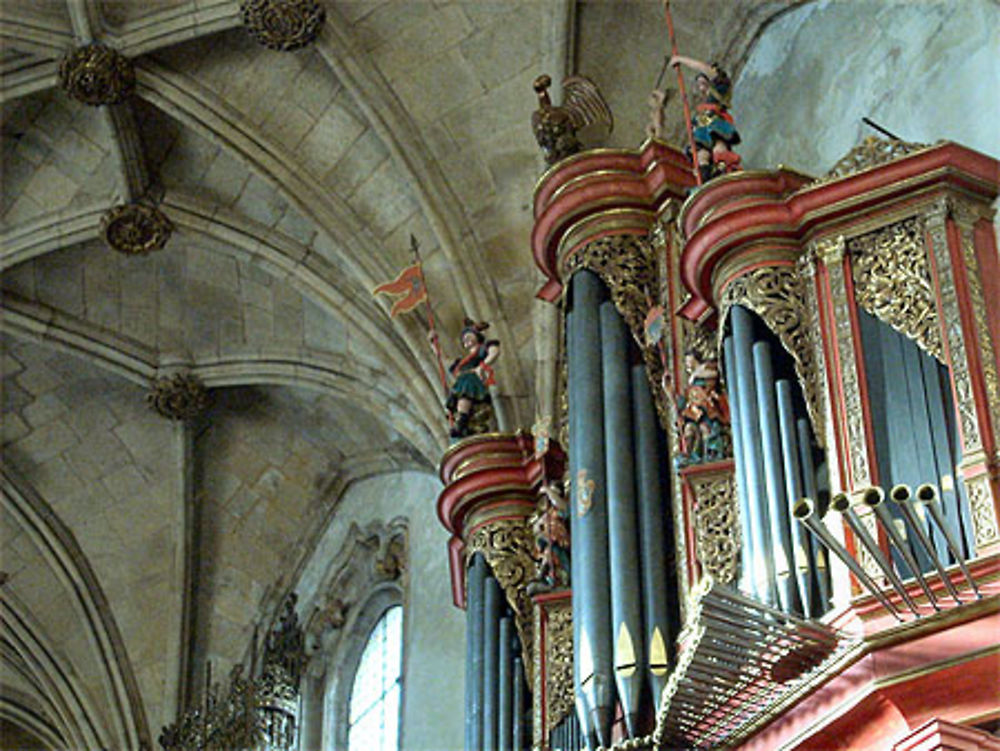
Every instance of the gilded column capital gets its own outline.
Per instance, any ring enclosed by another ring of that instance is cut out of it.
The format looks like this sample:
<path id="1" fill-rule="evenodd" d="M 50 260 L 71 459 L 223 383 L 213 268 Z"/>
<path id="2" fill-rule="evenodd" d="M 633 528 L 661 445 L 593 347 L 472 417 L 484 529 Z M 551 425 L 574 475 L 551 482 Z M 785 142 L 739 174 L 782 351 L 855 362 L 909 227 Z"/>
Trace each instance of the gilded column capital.
<path id="1" fill-rule="evenodd" d="M 838 235 L 834 237 L 827 237 L 814 241 L 811 245 L 811 251 L 819 261 L 821 261 L 825 266 L 829 266 L 841 263 L 845 255 L 846 249 L 846 242 L 843 235 Z"/>
<path id="2" fill-rule="evenodd" d="M 173 225 L 163 212 L 156 207 L 141 203 L 130 203 L 113 207 L 104 214 L 101 221 L 101 230 L 103 238 L 109 248 L 130 256 L 146 254 L 163 248 L 172 234 Z"/>
<path id="3" fill-rule="evenodd" d="M 210 399 L 207 389 L 198 377 L 189 373 L 177 373 L 172 376 L 155 379 L 151 385 L 151 390 L 147 397 L 147 402 L 152 409 L 162 416 L 174 421 L 191 420 L 202 414 L 209 405 Z"/>
<path id="4" fill-rule="evenodd" d="M 252 37 L 259 43 L 271 49 L 281 51 L 291 51 L 307 46 L 316 39 L 325 21 L 325 10 L 322 5 L 314 0 L 244 0 L 239 7 L 244 25 Z"/>
<path id="5" fill-rule="evenodd" d="M 102 44 L 93 43 L 76 48 L 65 54 L 59 64 L 58 75 L 60 84 L 69 96 L 85 104 L 96 106 L 121 103 L 131 94 L 135 85 L 134 67 L 131 60 L 112 48 Z"/>

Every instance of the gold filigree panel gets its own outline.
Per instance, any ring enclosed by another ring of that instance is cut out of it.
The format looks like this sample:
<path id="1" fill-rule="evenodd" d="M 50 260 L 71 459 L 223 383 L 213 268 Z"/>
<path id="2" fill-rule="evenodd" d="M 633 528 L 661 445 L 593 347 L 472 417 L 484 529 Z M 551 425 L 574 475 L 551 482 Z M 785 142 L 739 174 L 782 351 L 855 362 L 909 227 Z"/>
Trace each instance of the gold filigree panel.
<path id="1" fill-rule="evenodd" d="M 988 475 L 983 475 L 966 481 L 975 545 L 977 550 L 996 542 L 1000 539 L 1000 535 Z"/>
<path id="2" fill-rule="evenodd" d="M 550 608 L 548 612 L 546 651 L 547 670 L 546 681 L 546 694 L 548 701 L 546 727 L 553 728 L 574 710 L 572 602 L 567 599 L 562 603 Z"/>
<path id="3" fill-rule="evenodd" d="M 721 583 L 734 583 L 738 578 L 739 567 L 740 533 L 739 514 L 734 476 L 732 471 L 707 475 L 692 474 L 687 477 L 695 496 L 694 515 L 696 554 L 705 572 Z"/>
<path id="4" fill-rule="evenodd" d="M 485 524 L 474 532 L 466 547 L 467 558 L 478 552 L 482 553 L 504 593 L 507 601 L 512 610 L 525 657 L 524 662 L 526 669 L 531 663 L 530 656 L 532 649 L 532 603 L 525 587 L 532 581 L 535 569 L 534 540 L 530 529 L 525 519 L 505 519 Z"/>
<path id="5" fill-rule="evenodd" d="M 739 304 L 753 311 L 778 338 L 784 348 L 793 358 L 798 379 L 803 390 L 808 413 L 817 438 L 824 436 L 821 402 L 821 375 L 817 369 L 815 354 L 808 323 L 810 318 L 804 304 L 804 285 L 796 268 L 788 266 L 774 266 L 754 269 L 731 282 L 724 290 L 720 304 L 720 320 L 724 321 L 732 304 Z M 720 325 L 720 337 L 723 329 Z"/>
<path id="6" fill-rule="evenodd" d="M 919 218 L 910 218 L 850 240 L 847 245 L 855 288 L 855 300 L 859 306 L 897 331 L 912 339 L 924 350 L 940 361 L 944 360 L 934 292 L 927 260 L 922 223 Z"/>
<path id="7" fill-rule="evenodd" d="M 841 159 L 834 166 L 824 177 L 817 180 L 816 184 L 828 182 L 853 174 L 862 170 L 881 165 L 928 147 L 926 144 L 905 142 L 897 139 L 883 139 L 873 136 L 869 136 L 861 143 L 853 148 Z"/>

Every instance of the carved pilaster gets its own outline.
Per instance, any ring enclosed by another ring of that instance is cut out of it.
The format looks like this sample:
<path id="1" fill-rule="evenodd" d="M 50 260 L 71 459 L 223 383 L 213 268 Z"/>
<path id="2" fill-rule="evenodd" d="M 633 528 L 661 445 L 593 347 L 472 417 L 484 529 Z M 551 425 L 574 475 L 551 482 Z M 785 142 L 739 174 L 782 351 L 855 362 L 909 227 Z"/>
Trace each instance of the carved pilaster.
<path id="1" fill-rule="evenodd" d="M 843 261 L 846 245 L 843 235 L 818 241 L 814 246 L 816 257 L 824 264 L 829 280 L 837 349 L 839 354 L 841 383 L 844 402 L 842 406 L 849 454 L 848 463 L 851 474 L 851 488 L 862 488 L 872 484 L 871 467 L 866 438 L 862 403 L 852 327 L 851 302 L 848 298 Z"/>
<path id="2" fill-rule="evenodd" d="M 924 350 L 939 360 L 944 360 L 933 287 L 929 268 L 922 224 L 920 218 L 910 218 L 849 240 L 846 251 L 850 254 L 856 301 L 859 306 L 897 331 L 912 339 Z"/>
<path id="3" fill-rule="evenodd" d="M 807 409 L 816 437 L 825 435 L 822 419 L 821 397 L 822 385 L 808 323 L 810 316 L 804 305 L 805 285 L 794 267 L 782 265 L 754 269 L 732 281 L 724 290 L 720 304 L 720 320 L 724 321 L 732 304 L 740 304 L 756 313 L 775 334 L 784 348 L 794 360 L 796 373 L 804 394 Z"/>
<path id="4" fill-rule="evenodd" d="M 210 400 L 207 390 L 202 382 L 197 376 L 187 373 L 179 373 L 169 377 L 158 378 L 152 382 L 150 392 L 147 396 L 147 402 L 152 409 L 162 416 L 175 421 L 195 419 L 209 406 Z"/>
<path id="5" fill-rule="evenodd" d="M 704 572 L 719 582 L 728 584 L 737 582 L 739 570 L 740 530 L 739 513 L 733 469 L 729 466 L 722 470 L 709 473 L 692 472 L 685 475 L 695 497 L 693 508 L 696 554 Z"/>
<path id="6" fill-rule="evenodd" d="M 976 550 L 981 550 L 985 547 L 1000 541 L 1000 535 L 989 475 L 984 473 L 965 481 L 968 497 Z"/>
<path id="7" fill-rule="evenodd" d="M 172 224 L 162 211 L 155 207 L 139 203 L 132 203 L 113 207 L 102 217 L 101 227 L 103 239 L 109 248 L 130 256 L 146 254 L 163 248 L 169 239 L 173 229 Z"/>
<path id="8" fill-rule="evenodd" d="M 271 49 L 281 51 L 292 51 L 306 46 L 314 41 L 319 33 L 325 20 L 325 10 L 322 5 L 314 0 L 245 0 L 241 3 L 240 10 L 244 25 L 253 38 L 259 43 Z"/>
<path id="9" fill-rule="evenodd" d="M 89 44 L 66 52 L 60 63 L 58 73 L 60 85 L 70 97 L 89 105 L 96 106 L 122 103 L 135 88 L 135 76 L 133 64 L 128 58 L 111 48 L 101 44 Z"/>

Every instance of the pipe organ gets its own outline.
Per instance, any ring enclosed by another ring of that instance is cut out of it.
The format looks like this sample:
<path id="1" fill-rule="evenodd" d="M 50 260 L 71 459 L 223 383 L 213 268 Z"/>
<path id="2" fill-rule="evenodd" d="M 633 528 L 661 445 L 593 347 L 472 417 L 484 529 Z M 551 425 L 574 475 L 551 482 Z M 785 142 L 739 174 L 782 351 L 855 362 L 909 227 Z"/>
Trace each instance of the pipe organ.
<path id="1" fill-rule="evenodd" d="M 467 616 L 466 749 L 787 748 L 912 748 L 929 727 L 962 727 L 963 748 L 975 748 L 1000 718 L 994 679 L 1000 670 L 994 635 L 1000 627 L 1000 267 L 991 206 L 1000 191 L 1000 163 L 947 141 L 933 146 L 867 140 L 823 178 L 784 169 L 736 172 L 695 188 L 683 154 L 652 139 L 637 150 L 587 150 L 554 164 L 536 184 L 532 252 L 545 281 L 538 295 L 562 311 L 563 406 L 528 433 L 475 436 L 453 445 L 443 457 L 439 516 L 449 532 L 454 597 Z M 568 529 L 569 546 L 553 529 Z"/>

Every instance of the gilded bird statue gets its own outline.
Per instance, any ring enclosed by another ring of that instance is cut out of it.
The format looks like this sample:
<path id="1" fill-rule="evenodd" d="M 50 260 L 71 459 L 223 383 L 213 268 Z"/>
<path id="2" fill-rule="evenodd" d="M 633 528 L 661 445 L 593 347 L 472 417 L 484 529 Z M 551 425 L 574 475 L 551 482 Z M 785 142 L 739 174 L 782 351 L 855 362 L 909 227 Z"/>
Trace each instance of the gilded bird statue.
<path id="1" fill-rule="evenodd" d="M 539 107 L 532 115 L 532 127 L 536 140 L 543 151 L 548 165 L 552 165 L 564 158 L 579 151 L 583 147 L 576 134 L 586 126 L 597 123 L 606 125 L 609 133 L 613 127 L 613 115 L 596 85 L 588 78 L 581 76 L 569 76 L 562 81 L 563 101 L 561 105 L 552 105 L 548 90 L 552 82 L 550 76 L 542 74 L 535 79 L 533 87 L 538 97 Z"/>

